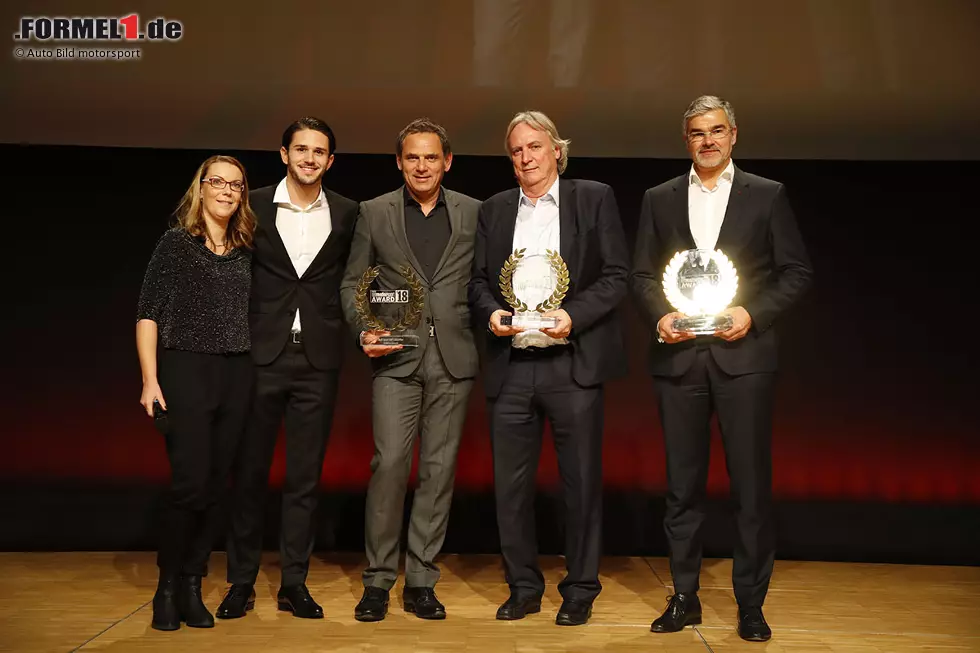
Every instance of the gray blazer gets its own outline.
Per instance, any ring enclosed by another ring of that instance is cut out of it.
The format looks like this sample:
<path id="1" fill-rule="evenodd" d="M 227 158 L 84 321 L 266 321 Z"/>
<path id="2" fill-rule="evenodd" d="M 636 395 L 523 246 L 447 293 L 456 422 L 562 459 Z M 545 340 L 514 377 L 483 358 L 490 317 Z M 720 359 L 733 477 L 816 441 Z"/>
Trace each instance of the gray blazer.
<path id="1" fill-rule="evenodd" d="M 415 332 L 419 336 L 420 347 L 407 348 L 386 356 L 370 359 L 375 376 L 403 377 L 413 374 L 427 346 L 438 346 L 447 369 L 455 379 L 472 378 L 478 374 L 479 363 L 467 297 L 467 286 L 470 279 L 474 250 L 474 242 L 480 201 L 445 188 L 445 198 L 451 226 L 451 236 L 432 279 L 427 278 L 409 244 L 405 224 L 403 186 L 396 190 L 360 204 L 359 211 L 345 273 L 341 286 L 341 297 L 346 321 L 357 338 L 364 328 L 355 311 L 354 291 L 364 271 L 371 266 L 382 265 L 380 283 L 390 288 L 405 286 L 398 272 L 399 266 L 410 265 L 421 280 L 425 289 L 425 304 L 421 321 Z M 429 322 L 435 326 L 436 338 L 429 338 Z"/>

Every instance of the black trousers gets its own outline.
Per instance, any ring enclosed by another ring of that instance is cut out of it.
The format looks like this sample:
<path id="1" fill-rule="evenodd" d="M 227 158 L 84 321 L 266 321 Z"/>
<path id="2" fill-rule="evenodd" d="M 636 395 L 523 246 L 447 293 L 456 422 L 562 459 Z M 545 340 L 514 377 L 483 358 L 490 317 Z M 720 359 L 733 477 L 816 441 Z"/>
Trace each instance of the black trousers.
<path id="1" fill-rule="evenodd" d="M 601 551 L 603 387 L 582 388 L 572 378 L 572 353 L 569 346 L 555 346 L 546 349 L 512 350 L 508 375 L 499 395 L 489 403 L 497 519 L 507 582 L 512 592 L 522 597 L 544 594 L 544 579 L 538 563 L 534 505 L 536 481 L 545 418 L 549 420 L 554 438 L 565 506 L 565 553 L 567 574 L 558 587 L 564 599 L 592 602 L 601 590 L 598 574 Z"/>
<path id="2" fill-rule="evenodd" d="M 307 358 L 302 345 L 289 342 L 276 360 L 265 366 L 256 366 L 255 399 L 235 470 L 234 499 L 228 548 L 228 582 L 254 584 L 258 574 L 262 549 L 265 500 L 273 455 L 280 426 L 285 419 L 286 472 L 282 495 L 282 519 L 280 531 L 280 559 L 283 587 L 305 583 L 314 542 L 315 526 L 314 521 L 325 450 L 332 422 L 338 385 L 337 370 L 325 371 L 315 369 Z"/>
<path id="3" fill-rule="evenodd" d="M 252 385 L 252 363 L 248 354 L 219 355 L 164 349 L 159 357 L 159 381 L 167 406 L 167 417 L 170 429 L 165 441 L 171 468 L 171 483 L 165 498 L 158 555 L 158 566 L 164 575 L 206 575 L 208 560 L 216 534 L 220 502 L 243 430 L 248 410 Z"/>
<path id="4" fill-rule="evenodd" d="M 738 535 L 733 557 L 733 587 L 738 604 L 743 607 L 762 607 L 767 592 L 774 563 L 775 551 L 771 509 L 772 491 L 771 436 L 774 375 L 770 373 L 729 376 L 718 367 L 707 348 L 698 351 L 695 363 L 682 377 L 654 377 L 665 440 L 668 484 L 664 525 L 670 549 L 670 561 L 675 593 L 698 591 L 702 555 L 701 527 L 705 517 L 704 503 L 709 462 L 710 425 L 711 414 L 716 411 L 723 442 L 732 496 L 736 503 Z"/>

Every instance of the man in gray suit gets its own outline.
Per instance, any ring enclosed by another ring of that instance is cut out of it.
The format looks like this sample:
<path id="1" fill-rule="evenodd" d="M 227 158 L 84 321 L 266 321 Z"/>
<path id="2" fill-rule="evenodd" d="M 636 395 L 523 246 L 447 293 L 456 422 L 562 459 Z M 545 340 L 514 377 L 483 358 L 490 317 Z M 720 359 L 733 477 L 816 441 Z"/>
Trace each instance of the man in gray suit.
<path id="1" fill-rule="evenodd" d="M 372 412 L 375 451 L 367 497 L 365 538 L 368 565 L 363 574 L 364 593 L 354 612 L 358 621 L 381 621 L 387 613 L 389 593 L 397 578 L 405 495 L 416 435 L 420 433 L 419 485 L 415 493 L 408 534 L 403 599 L 405 610 L 425 619 L 444 619 L 447 613 L 432 589 L 441 574 L 433 560 L 444 542 L 455 476 L 456 460 L 470 393 L 478 368 L 478 358 L 467 300 L 479 201 L 442 187 L 442 179 L 453 163 L 450 144 L 444 128 L 423 117 L 408 124 L 398 136 L 395 158 L 406 182 L 401 188 L 361 204 L 341 292 L 345 315 L 373 367 Z M 371 330 L 357 313 L 354 291 L 366 269 L 380 265 L 379 279 L 387 289 L 405 285 L 399 270 L 408 265 L 421 282 L 425 302 L 418 326 L 411 332 L 418 336 L 417 348 L 376 344 L 385 331 Z"/>

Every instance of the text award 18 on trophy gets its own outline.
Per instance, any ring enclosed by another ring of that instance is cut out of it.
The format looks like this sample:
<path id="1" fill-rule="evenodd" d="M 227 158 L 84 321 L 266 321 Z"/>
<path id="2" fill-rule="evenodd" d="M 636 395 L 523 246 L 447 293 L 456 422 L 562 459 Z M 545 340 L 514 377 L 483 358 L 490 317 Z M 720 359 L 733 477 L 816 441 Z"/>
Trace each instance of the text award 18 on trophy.
<path id="1" fill-rule="evenodd" d="M 419 336 L 413 333 L 403 333 L 407 330 L 417 328 L 421 320 L 424 304 L 424 294 L 422 282 L 411 267 L 407 265 L 399 268 L 398 272 L 406 285 L 398 288 L 371 288 L 376 283 L 380 284 L 379 275 L 388 280 L 389 275 L 383 275 L 381 266 L 369 267 L 362 275 L 355 289 L 355 309 L 359 319 L 366 329 L 373 331 L 386 331 L 390 334 L 378 336 L 374 342 L 365 342 L 366 333 L 362 333 L 360 340 L 361 346 L 370 344 L 392 346 L 415 347 L 419 346 Z M 399 306 L 406 306 L 405 310 L 400 316 L 396 315 Z M 371 305 L 377 306 L 383 317 L 376 315 Z"/>
<path id="2" fill-rule="evenodd" d="M 677 310 L 688 317 L 674 319 L 672 324 L 674 331 L 684 331 L 700 335 L 712 334 L 719 330 L 726 330 L 733 325 L 732 315 L 722 313 L 734 298 L 738 287 L 738 278 L 735 267 L 727 257 L 719 250 L 693 249 L 676 253 L 666 267 L 663 277 L 663 288 L 667 301 Z"/>
<path id="3" fill-rule="evenodd" d="M 542 316 L 544 312 L 558 309 L 564 299 L 569 287 L 569 275 L 567 266 L 557 251 L 545 250 L 545 254 L 525 255 L 526 249 L 517 249 L 509 256 L 499 275 L 499 284 L 503 297 L 513 309 L 514 315 L 501 317 L 501 324 L 533 329 L 551 328 L 558 324 L 557 318 Z"/>

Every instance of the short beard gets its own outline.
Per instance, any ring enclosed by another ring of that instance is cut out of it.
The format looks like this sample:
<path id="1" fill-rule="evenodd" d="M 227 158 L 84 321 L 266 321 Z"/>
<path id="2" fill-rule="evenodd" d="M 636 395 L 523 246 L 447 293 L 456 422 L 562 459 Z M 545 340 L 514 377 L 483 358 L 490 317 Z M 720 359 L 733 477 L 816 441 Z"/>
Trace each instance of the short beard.
<path id="1" fill-rule="evenodd" d="M 703 157 L 706 154 L 710 155 L 716 153 L 721 156 L 722 162 L 724 162 L 725 158 L 723 154 L 720 150 L 716 150 L 703 153 L 700 152 L 696 154 L 695 159 L 696 163 L 701 167 L 706 167 L 706 163 Z"/>
<path id="2" fill-rule="evenodd" d="M 314 180 L 310 182 L 304 181 L 304 179 L 300 177 L 299 167 L 297 165 L 296 170 L 290 169 L 291 175 L 296 183 L 307 186 L 312 186 L 318 184 L 321 180 L 325 171 L 321 168 L 318 172 L 318 174 Z"/>

